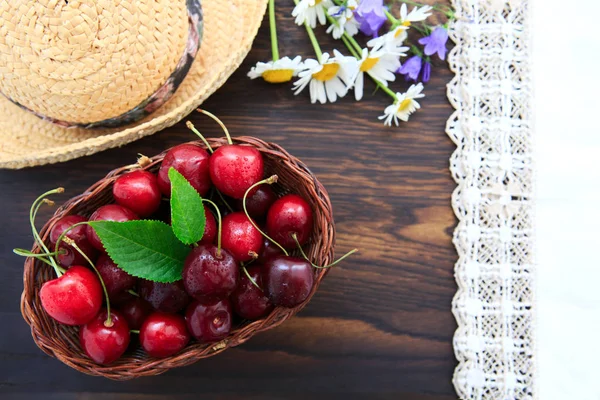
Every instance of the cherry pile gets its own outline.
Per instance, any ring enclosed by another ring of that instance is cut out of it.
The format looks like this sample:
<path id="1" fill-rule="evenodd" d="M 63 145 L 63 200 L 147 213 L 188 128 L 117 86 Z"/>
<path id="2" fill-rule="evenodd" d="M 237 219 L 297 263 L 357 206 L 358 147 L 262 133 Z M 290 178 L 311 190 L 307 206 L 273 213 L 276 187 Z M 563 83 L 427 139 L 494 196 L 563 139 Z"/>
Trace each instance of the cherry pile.
<path id="1" fill-rule="evenodd" d="M 54 224 L 49 234 L 50 250 L 37 238 L 48 259 L 31 253 L 20 255 L 35 256 L 55 268 L 58 277 L 43 284 L 40 291 L 42 307 L 51 317 L 62 324 L 78 326 L 81 346 L 92 360 L 100 364 L 109 364 L 120 358 L 130 345 L 131 335 L 139 334 L 139 344 L 151 357 L 164 358 L 181 351 L 192 340 L 204 343 L 220 341 L 229 335 L 233 327 L 245 321 L 264 318 L 276 307 L 296 307 L 307 299 L 313 287 L 315 268 L 327 268 L 312 265 L 301 247 L 309 242 L 313 228 L 313 212 L 308 202 L 296 194 L 277 195 L 270 185 L 276 181 L 276 176 L 265 179 L 263 155 L 253 147 L 233 144 L 224 126 L 229 142 L 213 152 L 207 142 L 208 151 L 194 144 L 183 144 L 170 149 L 156 173 L 137 169 L 120 176 L 114 182 L 112 189 L 114 203 L 101 206 L 89 216 L 71 215 L 63 217 Z M 106 252 L 102 242 L 88 221 L 131 221 L 144 218 L 171 223 L 161 208 L 171 195 L 171 184 L 168 174 L 170 168 L 177 170 L 203 198 L 212 199 L 207 203 L 218 208 L 204 206 L 206 217 L 204 233 L 200 241 L 192 246 L 183 266 L 182 279 L 172 283 L 160 283 L 131 276 L 117 265 Z M 32 206 L 32 218 L 48 196 L 58 190 L 43 194 Z M 303 257 L 291 256 L 289 252 L 295 250 Z"/>

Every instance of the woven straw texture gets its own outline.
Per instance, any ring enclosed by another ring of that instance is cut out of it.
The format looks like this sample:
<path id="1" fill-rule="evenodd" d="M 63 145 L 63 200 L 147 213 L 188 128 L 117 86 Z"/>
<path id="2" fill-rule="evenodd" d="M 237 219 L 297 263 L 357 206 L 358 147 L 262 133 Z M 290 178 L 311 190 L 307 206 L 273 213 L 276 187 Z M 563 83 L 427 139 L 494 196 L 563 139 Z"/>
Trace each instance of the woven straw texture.
<path id="1" fill-rule="evenodd" d="M 454 376 L 454 384 L 460 399 L 535 399 L 534 289 L 535 265 L 533 246 L 533 207 L 534 179 L 532 155 L 531 94 L 529 9 L 527 0 L 453 0 L 458 19 L 451 27 L 450 34 L 456 45 L 449 57 L 450 65 L 456 76 L 449 85 L 448 96 L 456 111 L 448 121 L 447 132 L 458 148 L 451 158 L 451 172 L 458 185 L 451 202 L 459 221 L 453 236 L 459 257 L 455 268 L 458 290 L 453 302 L 453 312 L 459 325 L 454 338 L 455 353 L 459 363 Z"/>
<path id="2" fill-rule="evenodd" d="M 266 9 L 267 0 L 203 0 L 201 4 L 204 18 L 204 31 L 200 51 L 188 74 L 178 90 L 168 102 L 150 116 L 135 124 L 125 128 L 87 130 L 78 128 L 63 128 L 40 119 L 0 96 L 0 168 L 19 168 L 69 160 L 128 143 L 161 130 L 176 123 L 193 110 L 222 85 L 235 69 L 240 65 L 250 48 Z M 186 29 L 188 24 L 177 24 Z M 178 60 L 181 56 L 183 49 L 177 55 Z M 187 16 L 183 15 L 182 19 L 187 20 Z"/>
<path id="3" fill-rule="evenodd" d="M 315 284 L 307 300 L 296 308 L 277 308 L 263 319 L 252 322 L 245 322 L 233 329 L 229 337 L 221 342 L 209 344 L 192 343 L 177 355 L 162 359 L 151 358 L 140 349 L 128 353 L 109 367 L 97 365 L 86 356 L 79 343 L 78 328 L 59 324 L 46 314 L 41 305 L 39 291 L 42 284 L 55 276 L 51 268 L 30 258 L 25 262 L 24 279 L 24 289 L 21 300 L 21 311 L 25 320 L 30 326 L 34 341 L 43 351 L 75 369 L 86 374 L 102 376 L 116 380 L 129 380 L 137 377 L 161 374 L 172 368 L 189 365 L 203 358 L 209 357 L 245 342 L 255 334 L 279 325 L 302 309 L 308 302 L 329 270 L 325 269 L 315 269 Z M 273 187 L 278 194 L 292 192 L 300 195 L 308 201 L 314 213 L 314 230 L 306 248 L 308 257 L 317 265 L 326 265 L 332 261 L 335 236 L 332 208 L 326 190 L 306 166 L 279 146 L 249 137 L 234 138 L 235 143 L 256 147 L 264 156 L 266 177 L 276 173 L 280 179 Z M 50 230 L 56 221 L 63 216 L 72 214 L 89 215 L 97 208 L 112 201 L 112 185 L 117 177 L 141 166 L 131 165 L 113 171 L 82 194 L 66 202 L 44 226 L 40 232 L 43 241 L 47 241 Z M 167 151 L 151 159 L 153 160 L 144 169 L 156 172 Z M 225 138 L 208 140 L 214 149 L 228 143 Z M 40 250 L 36 244 L 32 250 L 38 254 Z M 203 144 L 199 141 L 193 143 L 204 148 Z"/>

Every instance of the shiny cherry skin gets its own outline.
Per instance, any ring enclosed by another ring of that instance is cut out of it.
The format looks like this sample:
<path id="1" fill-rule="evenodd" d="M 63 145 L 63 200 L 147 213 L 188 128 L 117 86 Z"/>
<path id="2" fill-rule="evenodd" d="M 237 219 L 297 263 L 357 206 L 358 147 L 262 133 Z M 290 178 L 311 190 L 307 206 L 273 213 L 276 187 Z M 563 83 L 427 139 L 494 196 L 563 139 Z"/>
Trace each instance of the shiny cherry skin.
<path id="1" fill-rule="evenodd" d="M 68 231 L 66 236 L 73 240 L 79 249 L 84 252 L 93 263 L 97 255 L 97 251 L 90 243 L 87 238 L 86 229 L 87 225 L 80 225 Z M 59 219 L 52 228 L 50 232 L 50 237 L 51 251 L 54 251 L 56 243 L 60 237 L 67 229 L 76 224 L 87 221 L 87 218 L 77 215 L 69 215 Z M 77 251 L 71 246 L 62 242 L 59 248 L 63 252 L 56 257 L 60 265 L 67 268 L 73 265 L 87 265 L 86 259 Z"/>
<path id="2" fill-rule="evenodd" d="M 81 325 L 85 324 L 94 318 L 102 306 L 103 298 L 103 291 L 99 280 L 96 274 L 89 269 L 82 266 L 72 266 L 60 277 L 49 281 L 43 284 L 39 292 L 42 306 L 47 313 L 53 318 L 59 322 L 68 325 Z"/>
<path id="3" fill-rule="evenodd" d="M 139 287 L 139 294 L 141 298 L 149 302 L 155 310 L 170 313 L 175 313 L 185 308 L 190 302 L 192 300 L 184 288 L 183 281 L 177 281 L 173 283 L 162 283 L 145 280 L 140 280 Z"/>
<path id="4" fill-rule="evenodd" d="M 218 299 L 203 301 L 196 300 L 189 305 L 185 314 L 185 318 L 188 330 L 198 341 L 208 343 L 218 341 L 227 337 L 231 331 L 232 321 L 232 307 L 229 299 Z"/>
<path id="5" fill-rule="evenodd" d="M 138 297 L 133 297 L 125 302 L 118 306 L 118 309 L 122 315 L 126 320 L 130 329 L 139 330 L 147 317 L 154 312 L 152 306 L 146 301 Z"/>
<path id="6" fill-rule="evenodd" d="M 151 356 L 157 358 L 164 358 L 170 356 L 179 352 L 186 346 L 190 339 L 190 335 L 187 329 L 185 320 L 181 315 L 156 312 L 146 318 L 140 330 L 140 342 L 144 350 Z"/>
<path id="7" fill-rule="evenodd" d="M 309 204 L 300 196 L 293 194 L 288 194 L 278 199 L 271 207 L 268 212 L 266 226 L 267 234 L 286 249 L 295 249 L 297 246 L 291 235 L 295 233 L 300 244 L 303 245 L 309 240 L 313 226 L 313 214 Z"/>
<path id="8" fill-rule="evenodd" d="M 242 272 L 239 285 L 233 293 L 231 297 L 232 306 L 236 314 L 245 319 L 254 320 L 259 319 L 268 314 L 272 311 L 274 307 L 265 293 L 265 291 L 258 288 L 247 277 L 245 273 Z M 262 266 L 255 264 L 246 268 L 248 273 L 260 288 L 264 288 L 262 281 Z"/>
<path id="9" fill-rule="evenodd" d="M 262 179 L 264 171 L 264 163 L 262 155 L 257 149 L 248 146 L 234 145 L 225 145 L 220 147 L 214 152 L 210 158 L 210 176 L 213 183 L 220 192 L 235 199 L 241 199 L 244 195 L 248 188 Z"/>
<path id="10" fill-rule="evenodd" d="M 264 184 L 257 187 L 253 194 L 247 196 L 246 201 L 246 209 L 251 217 L 257 220 L 263 220 L 272 204 L 277 200 L 277 196 L 269 184 Z M 236 200 L 236 204 L 239 210 L 243 211 L 242 199 Z"/>
<path id="11" fill-rule="evenodd" d="M 156 175 L 144 170 L 135 170 L 118 177 L 114 183 L 113 188 L 113 197 L 118 204 L 129 209 L 141 217 L 147 217 L 153 214 L 159 209 L 161 201 L 161 192 L 159 188 Z"/>
<path id="12" fill-rule="evenodd" d="M 259 258 L 255 261 L 260 264 L 264 264 L 267 260 L 275 256 L 282 255 L 283 253 L 281 249 L 276 245 L 268 239 L 263 237 L 263 243 L 262 248 L 259 254 Z"/>
<path id="13" fill-rule="evenodd" d="M 239 265 L 231 253 L 225 249 L 221 249 L 220 257 L 217 254 L 218 248 L 210 244 L 200 244 L 199 246 L 194 247 L 184 262 L 183 275 L 183 280 L 186 291 L 193 297 L 200 300 L 215 298 L 221 298 L 228 297 L 237 286 L 239 279 Z"/>
<path id="14" fill-rule="evenodd" d="M 89 221 L 110 221 L 123 222 L 133 220 L 138 220 L 139 218 L 134 212 L 127 208 L 116 204 L 109 204 L 99 208 L 90 216 Z M 91 226 L 87 226 L 86 229 L 87 238 L 92 246 L 99 250 L 104 251 L 104 248 L 99 238 L 94 230 Z"/>
<path id="15" fill-rule="evenodd" d="M 136 283 L 137 279 L 126 272 L 117 266 L 108 255 L 102 254 L 98 259 L 96 263 L 96 268 L 100 274 L 107 290 L 109 298 L 112 302 L 118 299 L 122 293 L 132 289 Z"/>
<path id="16" fill-rule="evenodd" d="M 201 243 L 210 244 L 214 243 L 217 233 L 217 225 L 216 220 L 214 216 L 206 205 L 204 205 L 205 215 L 205 228 L 204 233 L 200 242 Z"/>
<path id="17" fill-rule="evenodd" d="M 182 144 L 171 148 L 164 158 L 158 173 L 158 184 L 161 191 L 165 196 L 170 197 L 171 193 L 171 184 L 168 176 L 168 172 L 171 166 L 183 175 L 198 192 L 201 196 L 205 196 L 212 185 L 209 172 L 209 155 L 206 150 L 192 144 Z"/>
<path id="18" fill-rule="evenodd" d="M 258 254 L 261 250 L 263 239 L 262 235 L 253 225 L 246 215 L 242 212 L 234 212 L 223 218 L 222 225 L 222 247 L 230 251 L 236 260 L 243 262 L 248 261 L 253 258 L 250 252 Z"/>
<path id="19" fill-rule="evenodd" d="M 312 289 L 314 282 L 314 278 L 313 267 L 306 261 L 300 258 L 288 256 L 277 256 L 267 261 L 263 267 L 263 284 L 268 297 L 274 305 L 292 308 L 304 302 L 308 297 Z"/>
<path id="20" fill-rule="evenodd" d="M 106 365 L 110 364 L 120 358 L 126 350 L 130 341 L 130 333 L 126 320 L 119 312 L 111 310 L 111 315 L 112 325 L 108 326 L 105 324 L 107 317 L 107 311 L 104 309 L 99 312 L 95 318 L 80 328 L 79 336 L 81 345 L 88 356 L 95 362 L 99 364 Z"/>

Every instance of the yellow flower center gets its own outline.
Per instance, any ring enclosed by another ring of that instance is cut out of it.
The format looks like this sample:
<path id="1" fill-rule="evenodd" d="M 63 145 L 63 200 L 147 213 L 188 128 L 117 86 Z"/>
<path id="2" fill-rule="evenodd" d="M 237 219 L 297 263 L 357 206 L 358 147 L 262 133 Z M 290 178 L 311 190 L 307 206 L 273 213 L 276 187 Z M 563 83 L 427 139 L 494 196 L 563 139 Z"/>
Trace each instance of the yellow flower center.
<path id="1" fill-rule="evenodd" d="M 368 71 L 372 68 L 378 63 L 379 59 L 380 58 L 367 58 L 361 63 L 360 70 L 361 72 L 365 72 Z"/>
<path id="2" fill-rule="evenodd" d="M 412 100 L 407 98 L 400 103 L 398 107 L 398 112 L 406 112 L 410 107 L 412 103 Z"/>
<path id="3" fill-rule="evenodd" d="M 322 69 L 318 72 L 312 75 L 314 79 L 325 82 L 330 80 L 334 78 L 337 74 L 339 69 L 340 69 L 340 65 L 336 63 L 332 63 L 328 64 L 324 64 Z"/>
<path id="4" fill-rule="evenodd" d="M 394 38 L 398 38 L 406 30 L 402 29 L 397 29 L 397 30 L 394 35 Z M 410 26 L 410 21 L 406 21 L 401 24 L 404 26 Z M 409 25 L 406 25 L 407 24 Z"/>
<path id="5" fill-rule="evenodd" d="M 322 0 L 315 0 L 314 3 L 315 6 L 321 3 Z"/>
<path id="6" fill-rule="evenodd" d="M 280 83 L 287 82 L 291 80 L 293 76 L 294 70 L 290 69 L 275 69 L 269 70 L 263 72 L 262 76 L 265 81 L 271 83 Z"/>
<path id="7" fill-rule="evenodd" d="M 403 21 L 402 24 L 402 26 L 409 27 L 411 26 L 411 21 L 410 21 L 406 20 L 408 21 Z"/>

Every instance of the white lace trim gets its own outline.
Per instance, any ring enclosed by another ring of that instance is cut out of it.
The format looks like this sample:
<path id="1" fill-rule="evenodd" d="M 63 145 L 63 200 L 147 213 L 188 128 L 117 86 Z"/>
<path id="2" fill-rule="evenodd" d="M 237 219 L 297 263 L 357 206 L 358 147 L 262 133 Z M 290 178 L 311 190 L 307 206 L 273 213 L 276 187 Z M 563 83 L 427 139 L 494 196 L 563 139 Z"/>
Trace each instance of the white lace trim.
<path id="1" fill-rule="evenodd" d="M 454 350 L 459 363 L 456 369 L 453 382 L 461 399 L 534 399 L 534 307 L 533 208 L 532 199 L 534 175 L 532 158 L 530 48 L 528 0 L 452 0 L 458 19 L 450 28 L 450 35 L 456 46 L 449 55 L 449 63 L 456 76 L 448 86 L 448 98 L 456 110 L 448 122 L 447 133 L 458 147 L 451 159 L 451 172 L 458 185 L 452 197 L 452 204 L 459 221 L 453 236 L 459 259 L 455 267 L 458 289 L 452 308 L 459 326 L 454 337 Z"/>

